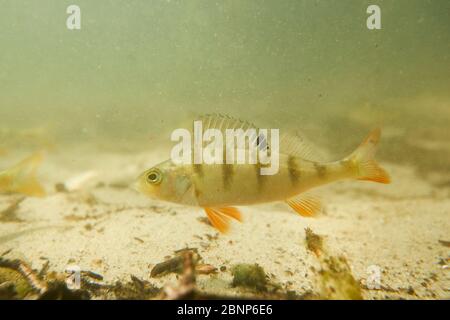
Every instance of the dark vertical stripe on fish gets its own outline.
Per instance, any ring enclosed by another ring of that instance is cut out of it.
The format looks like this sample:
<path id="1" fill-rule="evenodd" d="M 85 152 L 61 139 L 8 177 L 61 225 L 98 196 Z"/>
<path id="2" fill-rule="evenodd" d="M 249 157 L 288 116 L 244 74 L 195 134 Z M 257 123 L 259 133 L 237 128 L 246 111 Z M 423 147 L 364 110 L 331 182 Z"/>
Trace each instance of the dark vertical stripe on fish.
<path id="1" fill-rule="evenodd" d="M 261 192 L 262 191 L 265 184 L 266 176 L 262 175 L 261 172 L 261 168 L 265 166 L 258 161 L 254 166 L 255 170 L 257 186 L 259 192 Z"/>
<path id="2" fill-rule="evenodd" d="M 203 177 L 203 168 L 202 164 L 193 164 L 193 169 L 196 174 L 201 177 Z"/>
<path id="3" fill-rule="evenodd" d="M 287 160 L 287 163 L 289 175 L 290 180 L 293 185 L 295 185 L 299 182 L 300 178 L 300 169 L 296 160 L 295 156 L 289 156 Z"/>
<path id="4" fill-rule="evenodd" d="M 323 179 L 325 178 L 327 174 L 327 170 L 326 166 L 322 165 L 318 163 L 314 163 L 314 166 L 316 171 L 319 178 Z"/>
<path id="5" fill-rule="evenodd" d="M 229 190 L 230 187 L 233 179 L 234 171 L 234 165 L 232 164 L 227 164 L 226 159 L 227 150 L 226 145 L 223 145 L 222 156 L 222 181 L 224 190 Z"/>
<path id="6" fill-rule="evenodd" d="M 234 165 L 232 164 L 225 164 L 225 162 L 222 166 L 222 174 L 223 186 L 225 190 L 229 190 L 230 187 L 233 179 L 234 173 Z"/>
<path id="7" fill-rule="evenodd" d="M 199 200 L 202 194 L 200 190 L 199 191 L 195 185 L 194 187 L 194 191 L 195 197 L 197 201 Z"/>

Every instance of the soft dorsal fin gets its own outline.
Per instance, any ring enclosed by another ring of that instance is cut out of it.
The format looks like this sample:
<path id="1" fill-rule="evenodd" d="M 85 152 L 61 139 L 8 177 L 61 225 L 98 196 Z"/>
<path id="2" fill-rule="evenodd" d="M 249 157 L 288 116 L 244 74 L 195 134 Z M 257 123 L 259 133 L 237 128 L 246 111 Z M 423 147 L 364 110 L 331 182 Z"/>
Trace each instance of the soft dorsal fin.
<path id="1" fill-rule="evenodd" d="M 294 156 L 299 157 L 305 160 L 320 162 L 325 162 L 325 157 L 322 152 L 317 149 L 312 142 L 309 141 L 303 134 L 297 131 L 291 134 L 287 133 L 282 134 L 280 141 L 280 153 Z"/>

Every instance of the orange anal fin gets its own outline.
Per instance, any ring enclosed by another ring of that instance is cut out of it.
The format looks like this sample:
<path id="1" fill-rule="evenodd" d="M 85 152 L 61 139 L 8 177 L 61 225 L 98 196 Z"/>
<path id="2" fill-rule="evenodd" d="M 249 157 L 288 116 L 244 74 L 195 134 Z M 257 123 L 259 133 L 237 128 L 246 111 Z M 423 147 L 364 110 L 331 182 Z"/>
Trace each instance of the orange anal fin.
<path id="1" fill-rule="evenodd" d="M 240 212 L 236 208 L 230 207 L 213 208 L 205 207 L 204 209 L 211 224 L 222 233 L 227 233 L 229 230 L 230 222 L 231 218 L 241 222 L 242 220 Z"/>
<path id="2" fill-rule="evenodd" d="M 241 214 L 239 210 L 233 207 L 222 207 L 215 210 L 217 210 L 221 213 L 240 222 L 242 222 L 242 218 Z"/>
<path id="3" fill-rule="evenodd" d="M 318 197 L 306 194 L 302 194 L 295 197 L 286 200 L 286 203 L 295 211 L 299 214 L 304 217 L 312 217 L 316 215 L 321 211 L 322 207 L 321 201 Z"/>

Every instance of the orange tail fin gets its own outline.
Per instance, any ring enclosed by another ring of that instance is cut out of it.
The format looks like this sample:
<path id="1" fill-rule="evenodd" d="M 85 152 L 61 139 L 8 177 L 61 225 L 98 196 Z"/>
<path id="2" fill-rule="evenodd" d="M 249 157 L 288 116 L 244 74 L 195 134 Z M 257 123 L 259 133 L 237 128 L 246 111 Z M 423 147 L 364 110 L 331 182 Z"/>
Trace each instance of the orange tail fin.
<path id="1" fill-rule="evenodd" d="M 374 129 L 369 135 L 357 149 L 352 153 L 348 159 L 354 163 L 356 170 L 356 179 L 361 180 L 365 180 L 388 184 L 391 181 L 388 173 L 382 168 L 379 165 L 375 160 L 374 157 L 376 151 L 376 147 L 380 139 L 381 133 L 380 129 Z"/>

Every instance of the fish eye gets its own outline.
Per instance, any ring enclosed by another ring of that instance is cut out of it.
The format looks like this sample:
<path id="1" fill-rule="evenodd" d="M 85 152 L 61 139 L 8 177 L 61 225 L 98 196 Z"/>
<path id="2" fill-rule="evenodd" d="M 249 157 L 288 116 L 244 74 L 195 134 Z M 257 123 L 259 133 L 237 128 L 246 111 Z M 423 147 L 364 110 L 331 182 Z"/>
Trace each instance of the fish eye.
<path id="1" fill-rule="evenodd" d="M 159 170 L 153 169 L 155 170 L 151 170 L 147 175 L 147 181 L 153 184 L 159 184 L 161 181 L 161 172 L 160 174 Z"/>

